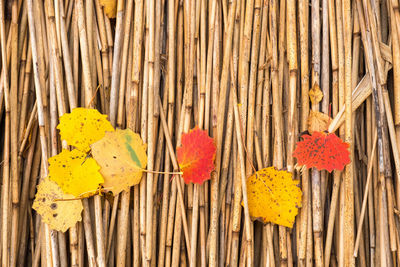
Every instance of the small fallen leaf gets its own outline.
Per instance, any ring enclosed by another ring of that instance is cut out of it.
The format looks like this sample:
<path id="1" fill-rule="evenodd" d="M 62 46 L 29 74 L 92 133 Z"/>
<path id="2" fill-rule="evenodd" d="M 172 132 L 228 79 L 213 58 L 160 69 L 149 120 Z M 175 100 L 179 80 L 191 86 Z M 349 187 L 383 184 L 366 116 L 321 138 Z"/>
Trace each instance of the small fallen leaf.
<path id="1" fill-rule="evenodd" d="M 37 192 L 32 206 L 42 217 L 42 221 L 49 225 L 51 229 L 64 232 L 75 225 L 78 221 L 81 221 L 81 213 L 83 209 L 82 200 L 58 201 L 54 200 L 69 199 L 75 198 L 73 195 L 65 194 L 61 188 L 53 181 L 46 177 L 41 181 L 37 187 Z"/>
<path id="2" fill-rule="evenodd" d="M 350 160 L 349 144 L 343 141 L 333 133 L 327 134 L 320 132 L 313 132 L 312 136 L 306 134 L 302 136 L 303 140 L 298 142 L 295 150 L 292 155 L 296 157 L 299 165 L 304 165 L 308 168 L 316 167 L 319 170 L 326 170 L 330 172 L 333 170 L 337 170 L 342 171 L 345 165 L 347 165 L 352 160 Z"/>
<path id="3" fill-rule="evenodd" d="M 146 146 L 138 134 L 128 129 L 122 130 L 118 129 L 115 131 L 106 133 L 104 138 L 91 145 L 92 153 L 93 157 L 101 167 L 100 172 L 104 178 L 104 187 L 115 195 L 125 190 L 129 190 L 130 187 L 139 183 L 142 177 L 142 173 L 147 163 Z"/>
<path id="4" fill-rule="evenodd" d="M 190 182 L 201 184 L 206 180 L 209 180 L 211 172 L 215 169 L 214 162 L 216 151 L 216 147 L 213 139 L 207 135 L 207 131 L 201 130 L 197 127 L 182 135 L 181 141 L 182 145 L 177 148 L 177 157 L 180 168 L 183 173 L 183 177 L 186 184 Z"/>
<path id="5" fill-rule="evenodd" d="M 99 1 L 100 5 L 104 7 L 104 10 L 108 18 L 114 18 L 116 17 L 117 9 L 117 0 L 101 0 Z"/>
<path id="6" fill-rule="evenodd" d="M 75 149 L 71 151 L 67 150 L 62 150 L 62 152 L 55 156 L 49 158 L 49 179 L 57 183 L 66 194 L 71 194 L 77 197 L 87 197 L 95 194 L 100 184 L 104 182 L 104 180 L 99 171 L 100 167 L 93 158 L 88 157 L 84 152 Z"/>
<path id="7" fill-rule="evenodd" d="M 277 170 L 273 167 L 269 167 L 258 171 L 248 178 L 246 182 L 248 202 L 250 216 L 254 219 L 260 219 L 265 223 L 270 222 L 292 228 L 295 218 L 298 213 L 298 209 L 301 205 L 301 201 L 302 193 L 299 187 L 299 181 L 292 178 L 292 174 L 286 171 L 281 171 Z"/>
<path id="8" fill-rule="evenodd" d="M 310 112 L 307 123 L 308 125 L 308 132 L 310 133 L 314 133 L 312 132 L 317 131 L 319 132 L 327 130 L 331 122 L 331 118 L 327 115 L 323 113 L 316 111 L 310 110 Z"/>
<path id="9" fill-rule="evenodd" d="M 311 101 L 313 105 L 317 104 L 322 100 L 323 96 L 323 94 L 318 84 L 316 83 L 315 82 L 311 90 L 309 90 L 309 96 Z"/>
<path id="10" fill-rule="evenodd" d="M 71 113 L 66 113 L 60 117 L 60 123 L 56 128 L 60 130 L 61 139 L 66 140 L 68 144 L 74 146 L 81 151 L 88 152 L 90 149 L 89 145 L 103 138 L 106 131 L 115 131 L 111 124 L 107 119 L 107 115 L 103 115 L 95 109 L 81 108 L 74 108 Z"/>

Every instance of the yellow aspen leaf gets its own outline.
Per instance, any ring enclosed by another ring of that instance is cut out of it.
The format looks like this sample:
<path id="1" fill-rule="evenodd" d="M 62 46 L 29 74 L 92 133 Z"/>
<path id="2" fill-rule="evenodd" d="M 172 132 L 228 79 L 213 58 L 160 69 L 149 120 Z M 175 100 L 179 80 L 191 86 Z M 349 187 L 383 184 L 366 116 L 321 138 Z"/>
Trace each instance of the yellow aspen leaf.
<path id="1" fill-rule="evenodd" d="M 248 178 L 246 183 L 247 187 L 247 193 L 249 210 L 250 216 L 254 219 L 259 219 L 265 223 L 270 222 L 292 228 L 298 209 L 301 205 L 301 199 L 302 193 L 299 187 L 299 180 L 292 180 L 292 174 L 286 171 L 278 171 L 273 167 L 269 167 L 258 171 Z"/>
<path id="2" fill-rule="evenodd" d="M 99 171 L 100 167 L 93 158 L 88 157 L 84 152 L 75 149 L 71 151 L 65 150 L 55 156 L 49 158 L 49 179 L 56 182 L 66 194 L 71 194 L 77 197 L 87 197 L 95 194 L 100 184 L 104 182 L 104 180 Z"/>
<path id="3" fill-rule="evenodd" d="M 125 190 L 129 190 L 130 187 L 139 183 L 141 179 L 143 171 L 147 163 L 146 146 L 138 134 L 128 129 L 123 130 L 118 129 L 114 132 L 107 132 L 104 138 L 91 145 L 91 149 L 93 157 L 101 167 L 100 172 L 104 178 L 104 182 L 103 186 L 108 190 L 113 192 L 115 195 Z"/>
<path id="4" fill-rule="evenodd" d="M 314 84 L 311 90 L 309 90 L 309 96 L 311 101 L 313 105 L 316 104 L 317 104 L 322 100 L 323 96 L 323 94 L 320 88 L 317 83 L 314 83 Z"/>
<path id="5" fill-rule="evenodd" d="M 316 111 L 310 110 L 310 112 L 307 123 L 308 125 L 308 131 L 309 133 L 313 133 L 315 131 L 321 132 L 327 130 L 331 122 L 331 118 L 327 115 L 323 113 Z"/>
<path id="6" fill-rule="evenodd" d="M 117 9 L 117 0 L 101 0 L 99 1 L 100 5 L 104 7 L 104 10 L 108 18 L 114 18 L 116 17 Z"/>
<path id="7" fill-rule="evenodd" d="M 55 200 L 70 199 L 75 197 L 73 195 L 65 194 L 61 188 L 53 181 L 46 177 L 41 181 L 37 187 L 37 192 L 33 203 L 33 207 L 42 217 L 42 221 L 49 225 L 51 229 L 64 232 L 75 225 L 78 221 L 81 221 L 81 214 L 83 207 L 81 200 L 57 201 Z"/>
<path id="8" fill-rule="evenodd" d="M 106 131 L 115 131 L 111 124 L 107 119 L 107 115 L 103 115 L 95 109 L 81 108 L 74 108 L 71 113 L 66 113 L 60 117 L 60 122 L 57 127 L 60 131 L 61 139 L 67 141 L 68 145 L 71 145 L 82 151 L 88 152 L 90 149 L 89 145 L 103 138 Z"/>

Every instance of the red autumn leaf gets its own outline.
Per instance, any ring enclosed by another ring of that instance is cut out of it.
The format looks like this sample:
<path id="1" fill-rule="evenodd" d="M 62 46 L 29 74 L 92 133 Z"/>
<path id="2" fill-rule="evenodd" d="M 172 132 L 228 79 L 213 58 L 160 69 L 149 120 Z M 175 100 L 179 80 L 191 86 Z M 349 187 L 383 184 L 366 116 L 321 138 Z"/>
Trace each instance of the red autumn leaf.
<path id="1" fill-rule="evenodd" d="M 187 133 L 182 134 L 181 147 L 177 147 L 177 157 L 181 171 L 183 172 L 183 177 L 186 184 L 190 182 L 201 184 L 206 180 L 209 180 L 211 172 L 215 169 L 214 163 L 216 148 L 214 141 L 211 137 L 209 137 L 206 131 L 201 130 L 197 127 L 196 127 Z"/>
<path id="2" fill-rule="evenodd" d="M 327 134 L 320 132 L 315 132 L 311 135 L 303 135 L 303 141 L 297 142 L 297 146 L 292 155 L 297 158 L 299 165 L 304 165 L 308 168 L 314 167 L 320 170 L 326 170 L 330 172 L 333 170 L 343 170 L 344 166 L 350 163 L 349 150 L 349 144 L 343 141 L 333 133 Z"/>

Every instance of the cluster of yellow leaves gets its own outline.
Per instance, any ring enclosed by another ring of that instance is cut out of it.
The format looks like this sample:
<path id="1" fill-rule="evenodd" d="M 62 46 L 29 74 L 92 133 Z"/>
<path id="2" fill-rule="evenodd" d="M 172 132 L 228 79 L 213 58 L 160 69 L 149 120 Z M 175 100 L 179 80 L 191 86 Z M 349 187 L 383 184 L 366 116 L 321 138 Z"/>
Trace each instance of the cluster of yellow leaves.
<path id="1" fill-rule="evenodd" d="M 301 205 L 301 199 L 302 193 L 299 187 L 299 181 L 292 178 L 292 174 L 286 171 L 281 171 L 277 170 L 273 167 L 269 167 L 258 171 L 248 178 L 246 183 L 247 187 L 247 193 L 249 210 L 250 216 L 254 219 L 260 219 L 265 223 L 270 222 L 292 228 L 298 209 Z"/>
<path id="2" fill-rule="evenodd" d="M 105 115 L 100 114 L 96 109 L 76 108 L 71 113 L 63 115 L 60 119 L 60 123 L 57 127 L 60 131 L 61 138 L 76 148 L 71 151 L 65 150 L 49 159 L 49 175 L 40 182 L 33 206 L 47 224 L 53 229 L 60 231 L 65 231 L 81 219 L 82 204 L 80 199 L 94 195 L 103 187 L 116 194 L 140 182 L 142 174 L 147 162 L 146 147 L 139 135 L 129 130 L 115 130 L 107 119 Z M 92 148 L 92 158 L 89 152 Z M 69 199 L 69 201 L 60 201 L 63 199 Z"/>

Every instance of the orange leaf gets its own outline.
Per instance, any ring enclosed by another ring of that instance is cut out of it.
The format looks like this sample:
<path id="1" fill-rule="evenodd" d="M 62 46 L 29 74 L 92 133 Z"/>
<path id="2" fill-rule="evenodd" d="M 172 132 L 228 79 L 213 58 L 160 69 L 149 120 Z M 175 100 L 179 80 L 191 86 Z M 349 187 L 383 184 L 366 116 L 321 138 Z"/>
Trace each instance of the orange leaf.
<path id="1" fill-rule="evenodd" d="M 265 223 L 270 222 L 292 228 L 298 209 L 301 205 L 301 201 L 302 193 L 299 187 L 299 180 L 294 180 L 291 173 L 277 170 L 273 167 L 269 167 L 258 171 L 248 178 L 246 182 L 248 202 L 250 216 L 254 219 L 260 219 Z"/>
<path id="2" fill-rule="evenodd" d="M 293 154 L 293 156 L 297 158 L 299 165 L 304 165 L 308 168 L 314 167 L 320 170 L 326 170 L 330 172 L 333 170 L 343 170 L 344 166 L 351 162 L 350 160 L 349 144 L 343 141 L 333 133 L 327 134 L 320 132 L 315 132 L 311 135 L 303 135 L 303 141 L 297 142 L 297 146 Z"/>
<path id="3" fill-rule="evenodd" d="M 214 162 L 216 150 L 215 144 L 213 139 L 209 137 L 206 131 L 201 130 L 197 127 L 196 127 L 187 133 L 182 134 L 182 138 L 181 140 L 182 146 L 177 148 L 177 157 L 181 171 L 183 172 L 183 177 L 186 184 L 190 182 L 201 184 L 206 180 L 209 180 L 211 172 L 215 169 Z"/>

